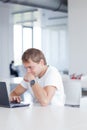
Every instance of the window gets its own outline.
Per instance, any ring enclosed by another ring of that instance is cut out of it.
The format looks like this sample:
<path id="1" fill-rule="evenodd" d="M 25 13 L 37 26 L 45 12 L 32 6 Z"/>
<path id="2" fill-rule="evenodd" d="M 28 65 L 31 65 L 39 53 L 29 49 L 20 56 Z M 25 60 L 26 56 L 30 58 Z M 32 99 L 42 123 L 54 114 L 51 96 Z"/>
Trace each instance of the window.
<path id="1" fill-rule="evenodd" d="M 32 42 L 33 38 L 32 34 L 33 36 L 32 32 L 32 28 L 28 27 L 23 27 L 23 51 L 21 52 L 23 52 L 27 49 L 32 47 L 33 45 L 32 46 L 33 42 L 33 40 Z"/>
<path id="2" fill-rule="evenodd" d="M 20 25 L 14 25 L 14 58 L 15 64 L 20 64 L 21 60 L 20 62 L 22 51 L 22 26 Z"/>
<path id="3" fill-rule="evenodd" d="M 33 27 L 28 27 L 17 24 L 15 24 L 14 27 L 14 60 L 16 65 L 22 64 L 21 63 L 21 57 L 24 51 L 29 48 L 34 47 L 40 49 L 41 49 L 41 28 L 40 27 L 36 27 L 32 28 Z"/>
<path id="4" fill-rule="evenodd" d="M 42 32 L 43 36 L 42 34 L 42 48 L 47 59 L 48 64 L 50 64 L 56 67 L 61 71 L 68 68 L 68 56 L 67 52 L 68 54 L 67 39 L 67 31 L 66 27 L 59 27 L 54 28 L 44 28 Z"/>
<path id="5" fill-rule="evenodd" d="M 21 64 L 21 57 L 23 53 L 26 49 L 31 48 L 33 45 L 33 40 L 32 42 L 33 36 L 33 28 L 20 25 L 14 25 L 14 60 L 16 64 Z"/>

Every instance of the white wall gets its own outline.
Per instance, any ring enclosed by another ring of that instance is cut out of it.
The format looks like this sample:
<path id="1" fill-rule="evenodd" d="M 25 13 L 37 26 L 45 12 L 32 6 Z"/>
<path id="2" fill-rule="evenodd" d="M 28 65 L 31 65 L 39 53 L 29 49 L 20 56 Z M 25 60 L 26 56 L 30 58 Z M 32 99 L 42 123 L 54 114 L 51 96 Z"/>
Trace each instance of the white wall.
<path id="1" fill-rule="evenodd" d="M 69 0 L 69 12 L 68 16 L 69 22 L 68 20 L 69 34 L 69 67 L 70 73 L 87 73 L 87 59 L 86 61 L 87 53 L 87 0 Z"/>
<path id="2" fill-rule="evenodd" d="M 12 46 L 11 41 L 12 37 L 10 21 L 10 17 L 9 12 L 10 14 L 9 9 L 9 7 L 4 5 L 3 7 L 3 4 L 0 4 L 0 79 L 4 78 L 8 78 L 9 76 L 9 64 L 10 60 L 8 59 L 11 59 L 13 55 L 12 52 L 13 52 L 12 50 Z"/>

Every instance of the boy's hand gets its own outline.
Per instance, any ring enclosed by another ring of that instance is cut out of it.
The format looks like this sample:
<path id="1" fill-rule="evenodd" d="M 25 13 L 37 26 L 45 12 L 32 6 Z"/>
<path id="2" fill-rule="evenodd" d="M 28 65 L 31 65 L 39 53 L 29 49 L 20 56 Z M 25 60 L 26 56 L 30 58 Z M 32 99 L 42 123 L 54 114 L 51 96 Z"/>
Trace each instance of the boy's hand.
<path id="1" fill-rule="evenodd" d="M 9 99 L 11 100 L 9 101 L 15 103 L 13 102 L 17 103 L 20 103 L 22 100 L 20 96 L 13 96 Z"/>
<path id="2" fill-rule="evenodd" d="M 35 79 L 35 77 L 32 73 L 28 72 L 27 72 L 24 77 L 24 79 L 26 82 L 30 82 L 31 80 Z"/>

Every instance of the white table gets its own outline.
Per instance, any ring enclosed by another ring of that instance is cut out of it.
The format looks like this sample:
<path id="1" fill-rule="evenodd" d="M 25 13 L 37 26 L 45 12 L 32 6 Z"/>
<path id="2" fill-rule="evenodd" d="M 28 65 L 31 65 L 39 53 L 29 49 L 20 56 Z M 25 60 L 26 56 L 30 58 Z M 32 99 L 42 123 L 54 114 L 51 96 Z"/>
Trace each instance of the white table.
<path id="1" fill-rule="evenodd" d="M 4 108 L 0 107 L 0 130 L 87 130 L 87 107 L 86 109 L 82 108 L 63 107 L 49 106 L 45 107 L 37 106 L 29 106 L 31 107 L 17 108 Z"/>

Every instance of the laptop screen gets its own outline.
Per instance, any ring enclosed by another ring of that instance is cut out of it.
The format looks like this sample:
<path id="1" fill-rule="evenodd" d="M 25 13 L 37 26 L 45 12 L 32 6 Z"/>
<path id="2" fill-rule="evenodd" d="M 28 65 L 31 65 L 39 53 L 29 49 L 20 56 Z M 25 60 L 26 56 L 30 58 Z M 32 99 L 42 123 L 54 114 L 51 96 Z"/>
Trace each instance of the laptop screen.
<path id="1" fill-rule="evenodd" d="M 7 89 L 6 84 L 5 82 L 0 82 L 0 106 L 5 107 L 14 107 L 12 108 L 16 107 L 20 107 L 29 106 L 30 104 L 25 102 L 19 103 L 12 103 L 12 105 L 9 101 L 8 93 Z"/>
<path id="2" fill-rule="evenodd" d="M 9 107 L 10 106 L 9 101 L 7 90 L 6 83 L 4 82 L 0 82 L 0 106 L 5 106 Z"/>

